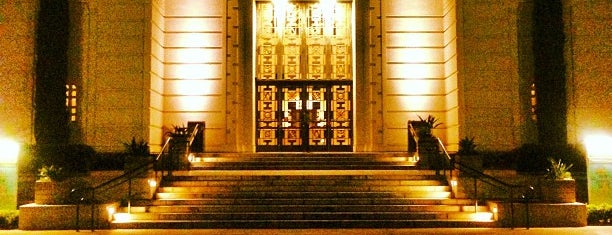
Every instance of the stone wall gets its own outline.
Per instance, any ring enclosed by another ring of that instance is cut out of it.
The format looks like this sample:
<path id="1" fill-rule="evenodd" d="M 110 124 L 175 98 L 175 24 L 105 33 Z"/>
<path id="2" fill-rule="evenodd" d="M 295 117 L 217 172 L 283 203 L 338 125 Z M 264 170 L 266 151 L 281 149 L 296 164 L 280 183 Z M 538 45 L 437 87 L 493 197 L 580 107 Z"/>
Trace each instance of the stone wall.
<path id="1" fill-rule="evenodd" d="M 80 109 L 81 114 L 79 121 L 81 128 L 82 141 L 92 146 L 98 151 L 122 151 L 122 143 L 130 141 L 132 137 L 139 139 L 148 140 L 149 130 L 149 119 L 150 61 L 150 32 L 151 0 L 119 0 L 107 1 L 93 0 L 91 1 L 80 1 L 71 5 L 72 14 L 80 14 L 80 25 L 73 25 L 72 32 L 79 31 L 82 38 L 74 41 L 78 45 L 71 45 L 82 51 L 80 60 L 73 60 L 72 67 L 82 67 L 79 92 Z"/>
<path id="2" fill-rule="evenodd" d="M 523 73 L 520 62 L 525 59 L 530 60 L 520 49 L 528 38 L 523 38 L 523 31 L 529 32 L 520 24 L 530 23 L 522 18 L 527 16 L 521 12 L 525 1 L 513 0 L 504 1 L 492 0 L 475 1 L 465 0 L 457 0 L 457 7 L 458 14 L 457 22 L 459 69 L 460 137 L 474 137 L 480 149 L 500 150 L 508 150 L 520 146 L 526 137 L 528 127 L 530 123 L 528 108 L 523 105 L 522 96 L 528 95 L 527 85 L 530 75 Z"/>
<path id="3" fill-rule="evenodd" d="M 608 0 L 565 0 L 564 5 L 564 22 L 566 37 L 565 55 L 567 67 L 566 73 L 568 84 L 568 139 L 570 143 L 580 144 L 588 134 L 599 133 L 612 135 L 612 106 L 605 103 L 612 99 L 612 84 L 610 79 L 612 72 L 612 43 L 610 39 L 612 35 L 612 17 L 610 9 L 612 9 L 612 2 Z"/>
<path id="4" fill-rule="evenodd" d="M 33 117 L 33 98 L 35 74 L 34 69 L 35 45 L 36 15 L 38 8 L 38 1 L 34 0 L 17 0 L 13 1 L 0 1 L 0 79 L 2 82 L 2 92 L 0 92 L 0 137 L 10 138 L 25 144 L 34 142 Z"/>

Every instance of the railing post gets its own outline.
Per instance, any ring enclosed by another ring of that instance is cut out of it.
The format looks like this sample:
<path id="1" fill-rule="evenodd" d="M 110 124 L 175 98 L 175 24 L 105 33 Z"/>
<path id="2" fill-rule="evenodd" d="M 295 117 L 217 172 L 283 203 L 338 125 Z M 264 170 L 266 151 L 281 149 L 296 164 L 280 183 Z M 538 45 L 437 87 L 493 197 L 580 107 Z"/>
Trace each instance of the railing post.
<path id="1" fill-rule="evenodd" d="M 76 209 L 76 219 L 75 224 L 76 228 L 76 232 L 80 232 L 79 219 L 80 221 L 80 202 L 77 202 Z"/>
<path id="2" fill-rule="evenodd" d="M 93 232 L 95 229 L 95 195 L 95 189 L 93 188 L 90 190 L 92 191 L 92 195 L 90 203 L 91 203 L 91 231 Z"/>
<path id="3" fill-rule="evenodd" d="M 513 204 L 514 200 L 514 187 L 510 187 L 510 204 L 511 222 L 511 229 L 514 229 L 514 208 Z"/>
<path id="4" fill-rule="evenodd" d="M 474 212 L 477 213 L 478 201 L 477 181 L 477 177 L 472 178 L 474 179 L 474 191 L 475 207 Z"/>
<path id="5" fill-rule="evenodd" d="M 131 187 L 132 189 L 132 179 L 130 176 L 130 179 L 128 181 L 128 214 L 131 214 L 131 206 L 132 192 Z"/>

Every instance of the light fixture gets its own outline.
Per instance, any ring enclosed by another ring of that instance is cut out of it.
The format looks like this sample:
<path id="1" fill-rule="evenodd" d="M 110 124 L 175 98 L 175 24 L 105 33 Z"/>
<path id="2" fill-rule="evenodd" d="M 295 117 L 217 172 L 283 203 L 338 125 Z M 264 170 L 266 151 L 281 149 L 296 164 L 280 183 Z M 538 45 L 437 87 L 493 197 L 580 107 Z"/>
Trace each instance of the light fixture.
<path id="1" fill-rule="evenodd" d="M 612 146 L 612 136 L 604 134 L 593 134 L 587 135 L 584 139 L 584 143 L 587 151 L 588 157 L 591 161 L 612 161 L 612 149 L 609 147 Z"/>
<path id="2" fill-rule="evenodd" d="M 20 149 L 20 144 L 17 142 L 11 139 L 5 138 L 0 138 L 0 164 L 16 164 Z"/>
<path id="3" fill-rule="evenodd" d="M 157 181 L 154 179 L 150 179 L 149 178 L 148 183 L 151 188 L 153 188 L 157 187 Z"/>

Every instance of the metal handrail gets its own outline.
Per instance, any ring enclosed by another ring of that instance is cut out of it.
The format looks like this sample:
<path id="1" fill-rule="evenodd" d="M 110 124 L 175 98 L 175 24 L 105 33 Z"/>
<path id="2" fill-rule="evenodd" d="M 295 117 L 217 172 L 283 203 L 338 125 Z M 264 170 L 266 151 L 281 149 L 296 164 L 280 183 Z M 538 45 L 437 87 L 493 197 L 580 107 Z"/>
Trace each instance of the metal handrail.
<path id="1" fill-rule="evenodd" d="M 417 158 L 418 158 L 419 147 L 418 144 L 419 138 L 416 131 L 415 130 L 413 125 L 412 125 L 409 120 L 408 125 L 408 145 L 407 143 L 408 152 L 411 152 L 410 145 L 411 147 L 411 143 L 414 143 L 414 152 L 417 153 Z M 414 159 L 417 161 L 420 159 L 418 159 Z"/>
<path id="2" fill-rule="evenodd" d="M 509 193 L 509 197 L 511 218 L 511 228 L 514 228 L 514 207 L 515 199 L 514 194 L 516 188 L 524 188 L 533 190 L 532 186 L 513 184 L 508 183 L 501 180 L 485 173 L 456 161 L 449 154 L 440 138 L 435 137 L 444 155 L 450 166 L 449 175 L 446 175 L 446 167 L 444 167 L 444 175 L 447 179 L 451 179 L 453 175 L 453 170 L 456 169 L 469 175 L 474 179 L 474 183 L 475 211 L 477 211 L 478 204 L 477 183 L 478 180 L 489 185 L 500 188 L 504 190 Z M 530 197 L 523 195 L 524 201 L 528 209 Z M 529 224 L 529 216 L 530 215 L 526 214 L 527 218 L 527 224 Z"/>
<path id="3" fill-rule="evenodd" d="M 154 159 L 141 164 L 134 168 L 127 171 L 121 175 L 113 178 L 94 187 L 73 188 L 70 193 L 74 195 L 77 194 L 83 195 L 90 191 L 91 215 L 91 231 L 95 231 L 95 203 L 96 191 L 104 187 L 108 186 L 112 188 L 122 184 L 128 182 L 128 214 L 131 210 L 131 199 L 132 195 L 131 188 L 132 179 L 137 175 L 143 172 L 147 172 L 151 170 L 155 170 L 155 180 L 159 182 L 156 186 L 157 188 L 161 184 L 161 180 L 164 175 L 165 166 L 156 167 L 156 164 L 164 161 L 164 156 L 169 155 L 165 152 L 169 150 L 173 138 L 170 134 L 166 140 L 160 151 Z M 80 230 L 79 222 L 80 212 L 80 204 L 85 201 L 85 197 L 81 196 L 78 200 L 76 211 L 76 231 Z M 190 134 L 188 139 L 187 154 L 189 154 L 189 147 L 192 143 L 199 130 L 199 124 L 196 124 L 193 131 Z M 166 170 L 166 174 L 171 174 L 172 170 L 171 164 Z M 161 171 L 161 174 L 157 173 Z"/>

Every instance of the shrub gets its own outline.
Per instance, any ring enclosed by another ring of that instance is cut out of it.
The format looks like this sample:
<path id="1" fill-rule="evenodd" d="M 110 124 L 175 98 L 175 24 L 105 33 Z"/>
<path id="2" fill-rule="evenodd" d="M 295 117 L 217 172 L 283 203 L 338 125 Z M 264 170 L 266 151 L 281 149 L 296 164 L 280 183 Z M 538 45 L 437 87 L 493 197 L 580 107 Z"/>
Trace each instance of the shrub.
<path id="1" fill-rule="evenodd" d="M 37 164 L 37 169 L 46 166 L 54 166 L 63 169 L 67 176 L 71 176 L 80 173 L 85 173 L 89 171 L 91 160 L 95 154 L 95 150 L 89 146 L 81 144 L 72 144 L 68 145 L 41 145 L 35 146 Z"/>
<path id="2" fill-rule="evenodd" d="M 0 229 L 7 229 L 5 230 L 12 229 L 16 229 L 18 228 L 18 224 L 19 214 L 18 210 L 0 210 Z"/>
<path id="3" fill-rule="evenodd" d="M 91 166 L 90 170 L 95 170 L 99 171 L 108 170 L 123 170 L 124 164 L 124 153 L 97 153 L 93 158 L 91 162 Z"/>
<path id="4" fill-rule="evenodd" d="M 525 144 L 520 147 L 514 151 L 517 161 L 516 170 L 520 172 L 529 172 L 533 173 L 538 172 L 545 172 L 549 165 L 547 160 L 547 156 L 543 147 L 539 145 L 535 144 Z"/>
<path id="5" fill-rule="evenodd" d="M 474 137 L 471 138 L 467 137 L 463 137 L 459 142 L 459 147 L 458 154 L 461 155 L 473 155 L 478 153 L 476 149 L 477 144 L 476 146 L 475 142 Z"/>
<path id="6" fill-rule="evenodd" d="M 553 158 L 558 159 L 567 164 L 572 164 L 573 166 L 572 170 L 576 172 L 586 172 L 586 157 L 579 149 L 572 145 L 549 146 L 545 146 L 534 144 L 525 144 L 514 151 L 516 155 L 517 166 L 516 170 L 520 172 L 545 172 L 550 165 L 548 158 Z"/>
<path id="7" fill-rule="evenodd" d="M 587 221 L 588 225 L 612 225 L 612 205 L 607 204 L 603 204 L 595 205 L 590 204 L 588 205 L 587 206 Z"/>
<path id="8" fill-rule="evenodd" d="M 482 156 L 483 164 L 483 168 L 488 169 L 499 169 L 497 170 L 506 169 L 512 169 L 512 170 L 516 169 L 516 156 L 514 152 L 508 151 L 483 151 L 479 154 Z"/>

